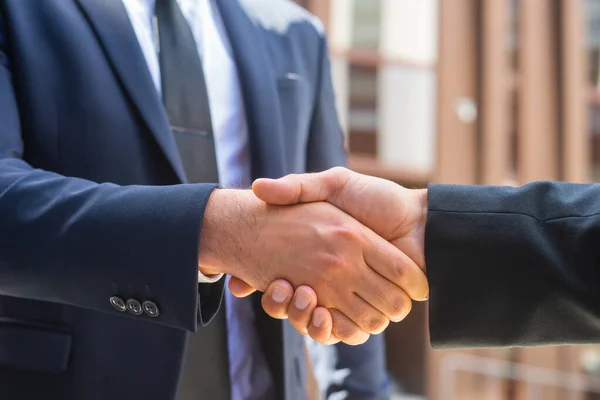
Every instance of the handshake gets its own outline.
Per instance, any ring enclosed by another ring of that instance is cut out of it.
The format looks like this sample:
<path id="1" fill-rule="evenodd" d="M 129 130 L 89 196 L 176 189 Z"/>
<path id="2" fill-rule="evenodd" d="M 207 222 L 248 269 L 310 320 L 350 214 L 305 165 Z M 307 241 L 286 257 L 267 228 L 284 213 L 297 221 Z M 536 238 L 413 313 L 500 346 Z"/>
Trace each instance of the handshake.
<path id="1" fill-rule="evenodd" d="M 370 335 L 384 332 L 390 321 L 399 322 L 410 312 L 412 301 L 425 301 L 429 296 L 429 287 L 425 272 L 424 236 L 427 213 L 427 191 L 406 189 L 390 181 L 359 174 L 343 168 L 334 168 L 321 173 L 292 175 L 276 180 L 260 179 L 254 182 L 252 191 L 216 190 L 211 196 L 205 214 L 200 243 L 199 269 L 204 275 L 224 273 L 231 275 L 229 288 L 235 296 L 244 297 L 257 290 L 264 291 L 262 302 L 264 310 L 273 318 L 287 318 L 298 331 L 324 344 L 333 344 L 340 341 L 353 345 L 364 343 Z"/>

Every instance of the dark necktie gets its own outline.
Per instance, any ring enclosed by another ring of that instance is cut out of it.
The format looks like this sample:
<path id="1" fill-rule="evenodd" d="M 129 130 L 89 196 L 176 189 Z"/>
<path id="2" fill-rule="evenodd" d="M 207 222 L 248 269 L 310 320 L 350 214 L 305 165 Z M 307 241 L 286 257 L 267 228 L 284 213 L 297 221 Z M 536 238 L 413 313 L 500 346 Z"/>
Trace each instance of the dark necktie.
<path id="1" fill-rule="evenodd" d="M 218 183 L 218 174 L 214 140 L 207 89 L 198 49 L 189 25 L 181 12 L 176 0 L 157 0 L 155 11 L 158 24 L 159 40 L 159 58 L 161 74 L 163 100 L 184 166 L 189 183 L 200 183 L 205 182 Z"/>
<path id="2" fill-rule="evenodd" d="M 163 100 L 189 183 L 218 182 L 218 171 L 208 97 L 200 56 L 190 27 L 180 10 L 176 0 L 157 0 L 155 11 L 159 35 L 159 58 L 161 74 Z M 229 369 L 227 346 L 226 313 L 222 308 L 207 327 L 200 328 L 196 334 L 191 334 L 188 342 L 184 366 L 181 378 L 178 400 L 225 400 L 231 398 L 230 392 Z M 200 293 L 210 290 L 210 285 L 200 284 Z"/>

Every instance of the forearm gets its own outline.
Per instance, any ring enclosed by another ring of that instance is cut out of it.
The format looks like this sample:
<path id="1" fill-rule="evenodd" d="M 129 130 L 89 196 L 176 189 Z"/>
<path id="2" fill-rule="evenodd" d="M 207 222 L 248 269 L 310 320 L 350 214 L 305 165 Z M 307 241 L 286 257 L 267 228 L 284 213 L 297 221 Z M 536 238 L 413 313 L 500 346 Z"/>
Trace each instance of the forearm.
<path id="1" fill-rule="evenodd" d="M 0 292 L 5 295 L 69 304 L 91 309 L 165 324 L 191 330 L 196 330 L 198 294 L 197 282 L 198 244 L 205 206 L 214 185 L 186 185 L 155 187 L 135 186 L 122 187 L 110 184 L 100 184 L 33 169 L 20 159 L 2 159 L 0 165 Z M 119 312 L 112 308 L 108 298 L 115 295 L 157 302 L 161 311 L 159 317 L 151 318 L 144 314 L 137 316 L 127 312 Z"/>

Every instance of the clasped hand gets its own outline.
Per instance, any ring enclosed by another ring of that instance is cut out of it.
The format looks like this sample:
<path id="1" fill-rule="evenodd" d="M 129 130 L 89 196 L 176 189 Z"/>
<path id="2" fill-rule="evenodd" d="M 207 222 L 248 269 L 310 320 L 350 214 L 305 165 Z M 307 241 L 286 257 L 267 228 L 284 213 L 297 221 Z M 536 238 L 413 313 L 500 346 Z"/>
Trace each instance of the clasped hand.
<path id="1" fill-rule="evenodd" d="M 371 334 L 381 333 L 391 322 L 399 322 L 410 312 L 412 301 L 426 301 L 429 292 L 423 252 L 424 230 L 426 211 L 426 192 L 407 189 L 388 181 L 355 173 L 343 168 L 334 168 L 324 172 L 313 174 L 289 175 L 278 180 L 260 179 L 253 184 L 253 193 L 247 192 L 243 195 L 256 196 L 257 209 L 252 220 L 243 225 L 244 237 L 255 241 L 252 251 L 232 253 L 231 265 L 240 264 L 240 256 L 247 267 L 229 272 L 232 276 L 229 287 L 234 296 L 243 297 L 257 290 L 265 291 L 262 298 L 263 309 L 272 317 L 282 319 L 287 318 L 299 332 L 325 344 L 332 344 L 340 341 L 354 345 L 364 343 Z M 239 243 L 237 248 L 249 247 Z"/>

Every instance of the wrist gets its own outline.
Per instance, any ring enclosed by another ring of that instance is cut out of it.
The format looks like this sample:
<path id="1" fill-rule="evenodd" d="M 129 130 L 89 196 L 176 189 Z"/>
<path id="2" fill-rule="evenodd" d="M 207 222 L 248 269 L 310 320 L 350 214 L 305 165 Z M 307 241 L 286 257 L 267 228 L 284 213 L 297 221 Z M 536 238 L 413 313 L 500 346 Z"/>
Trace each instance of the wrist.
<path id="1" fill-rule="evenodd" d="M 237 276 L 240 262 L 244 258 L 242 252 L 244 247 L 248 242 L 246 238 L 255 223 L 257 213 L 264 205 L 250 190 L 215 189 L 210 197 L 204 215 L 202 229 L 200 235 L 198 266 L 199 271 L 205 275 L 227 274 Z"/>

